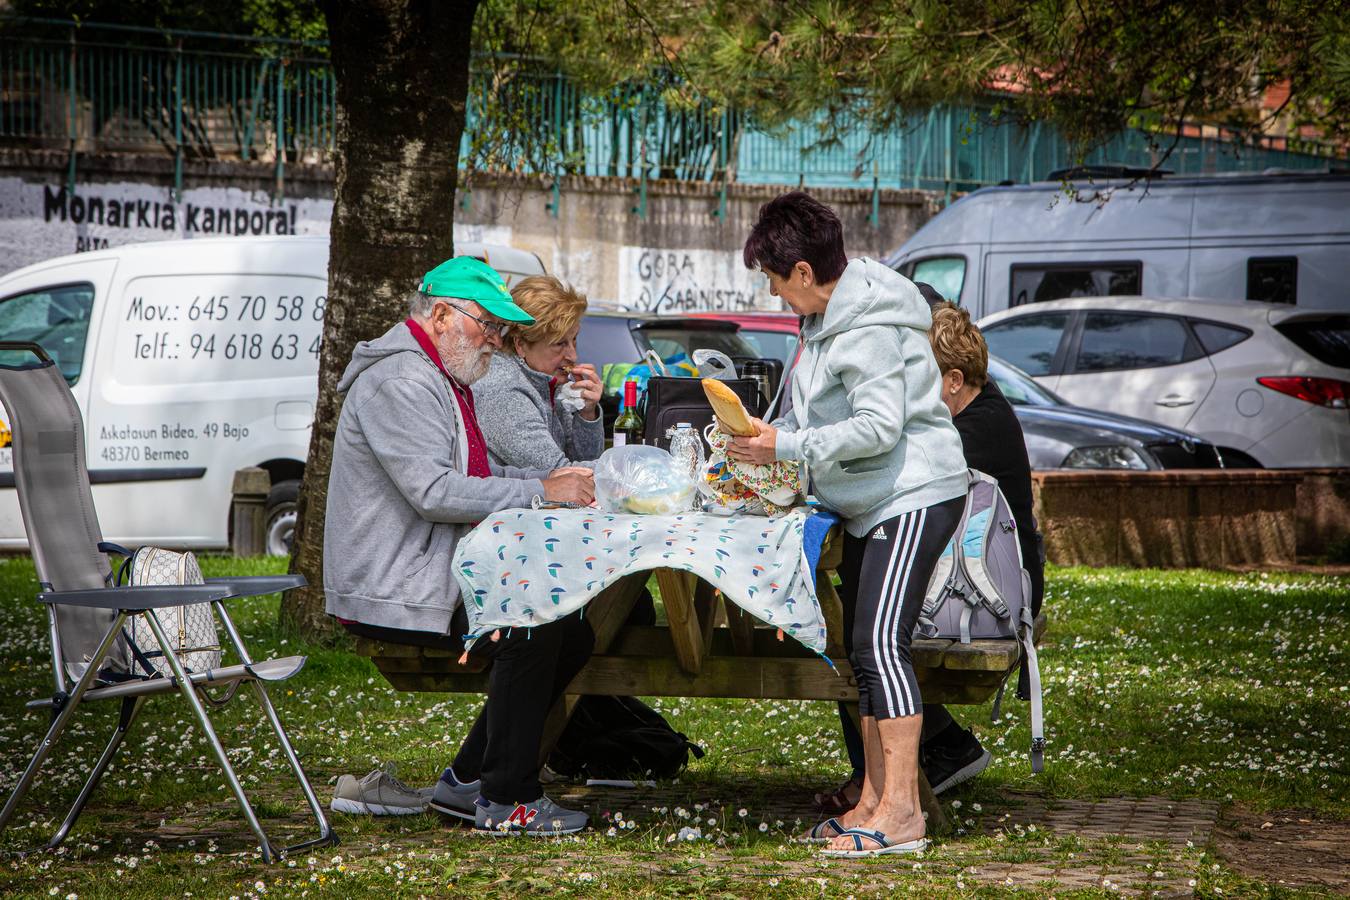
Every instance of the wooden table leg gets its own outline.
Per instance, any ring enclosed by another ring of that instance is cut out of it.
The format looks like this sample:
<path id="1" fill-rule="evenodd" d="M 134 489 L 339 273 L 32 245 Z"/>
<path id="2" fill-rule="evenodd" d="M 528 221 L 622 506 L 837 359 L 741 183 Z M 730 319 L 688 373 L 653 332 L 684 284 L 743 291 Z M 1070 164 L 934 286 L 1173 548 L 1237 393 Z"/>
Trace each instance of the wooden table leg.
<path id="1" fill-rule="evenodd" d="M 735 603 L 724 598 L 725 613 L 734 651 L 739 656 L 754 656 L 754 639 L 755 619 Z"/>
<path id="2" fill-rule="evenodd" d="M 691 573 L 665 568 L 655 570 L 677 660 L 683 671 L 695 676 L 701 672 L 704 656 L 704 644 L 701 626 L 693 602 L 695 576 Z"/>
<path id="3" fill-rule="evenodd" d="M 643 572 L 627 576 L 604 590 L 585 607 L 585 615 L 594 633 L 594 653 L 598 654 L 606 652 L 623 626 L 647 583 L 649 573 Z M 566 727 L 581 695 L 564 693 L 555 703 L 548 715 L 541 740 L 540 765 L 544 765 Z"/>
<path id="4" fill-rule="evenodd" d="M 720 597 L 711 584 L 699 579 L 695 586 L 693 599 L 695 612 L 699 623 L 702 641 L 703 653 L 705 657 L 710 653 L 713 633 L 721 603 Z"/>
<path id="5" fill-rule="evenodd" d="M 595 637 L 594 653 L 601 654 L 606 652 L 626 622 L 638 598 L 647 584 L 649 573 L 641 572 L 624 577 L 600 593 L 585 607 L 584 616 L 591 626 Z"/>
<path id="6" fill-rule="evenodd" d="M 936 836 L 949 834 L 950 826 L 940 802 L 934 793 L 923 769 L 920 765 L 917 772 L 919 800 L 922 809 L 926 817 L 927 833 Z"/>
<path id="7" fill-rule="evenodd" d="M 831 580 L 831 572 L 822 569 L 817 572 L 816 594 L 827 629 L 827 655 L 836 660 L 845 656 L 844 623 L 842 601 Z"/>
<path id="8" fill-rule="evenodd" d="M 564 694 L 554 704 L 547 717 L 541 739 L 539 762 L 541 767 L 545 764 L 563 733 L 580 699 L 580 695 Z"/>

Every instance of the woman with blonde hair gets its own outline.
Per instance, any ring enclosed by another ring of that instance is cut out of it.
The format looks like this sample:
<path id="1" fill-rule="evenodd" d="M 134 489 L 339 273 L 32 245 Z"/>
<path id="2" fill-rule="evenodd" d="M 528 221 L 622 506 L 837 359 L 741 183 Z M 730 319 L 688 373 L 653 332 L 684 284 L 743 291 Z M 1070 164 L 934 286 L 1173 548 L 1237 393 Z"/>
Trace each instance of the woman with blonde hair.
<path id="1" fill-rule="evenodd" d="M 511 292 L 513 302 L 534 317 L 534 325 L 513 330 L 493 358 L 488 372 L 474 387 L 478 416 L 492 463 L 528 469 L 545 470 L 593 462 L 604 450 L 604 427 L 599 406 L 602 384 L 594 367 L 577 361 L 577 338 L 588 303 L 585 296 L 557 278 L 547 275 L 524 278 Z"/>

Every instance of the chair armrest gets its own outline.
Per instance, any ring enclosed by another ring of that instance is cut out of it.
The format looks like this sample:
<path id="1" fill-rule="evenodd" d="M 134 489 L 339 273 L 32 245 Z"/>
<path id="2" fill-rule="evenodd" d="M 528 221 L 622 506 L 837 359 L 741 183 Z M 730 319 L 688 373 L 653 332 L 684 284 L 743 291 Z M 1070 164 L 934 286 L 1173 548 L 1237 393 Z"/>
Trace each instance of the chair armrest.
<path id="1" fill-rule="evenodd" d="M 229 597 L 249 597 L 282 592 L 308 585 L 305 576 L 298 574 L 288 574 L 273 576 L 254 576 L 207 578 L 205 584 L 229 589 Z"/>
<path id="2" fill-rule="evenodd" d="M 198 604 L 226 599 L 231 596 L 227 588 L 219 585 L 199 584 L 186 585 L 125 586 L 83 590 L 42 592 L 36 597 L 40 602 L 93 608 L 135 611 Z"/>

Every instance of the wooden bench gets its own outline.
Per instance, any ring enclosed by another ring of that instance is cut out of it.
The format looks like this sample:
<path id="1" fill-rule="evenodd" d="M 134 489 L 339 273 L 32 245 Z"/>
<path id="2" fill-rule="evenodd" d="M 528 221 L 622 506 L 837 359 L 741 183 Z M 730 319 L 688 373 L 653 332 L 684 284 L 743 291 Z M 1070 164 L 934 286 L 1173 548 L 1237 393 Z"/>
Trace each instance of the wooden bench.
<path id="1" fill-rule="evenodd" d="M 550 716 L 540 757 L 545 760 L 566 724 L 577 697 L 587 694 L 844 701 L 857 716 L 857 686 L 843 648 L 843 610 L 830 576 L 839 563 L 842 541 L 830 540 L 823 549 L 818 570 L 817 593 L 827 625 L 828 652 L 835 669 L 792 638 L 777 639 L 777 630 L 761 624 L 692 574 L 670 569 L 654 570 L 668 622 L 667 626 L 640 627 L 623 625 L 652 572 L 634 573 L 610 586 L 587 605 L 584 613 L 595 633 L 595 652 Z M 947 640 L 916 639 L 912 646 L 912 658 L 925 703 L 980 704 L 990 699 L 1020 661 L 1020 645 L 1010 640 L 972 641 L 969 645 Z M 370 658 L 394 689 L 416 692 L 483 693 L 487 688 L 487 663 L 474 658 L 460 665 L 461 651 L 433 649 L 358 638 L 356 652 Z M 921 799 L 933 831 L 946 830 L 944 815 L 920 769 Z M 1035 639 L 1038 643 L 1044 627 L 1044 616 L 1037 619 Z"/>

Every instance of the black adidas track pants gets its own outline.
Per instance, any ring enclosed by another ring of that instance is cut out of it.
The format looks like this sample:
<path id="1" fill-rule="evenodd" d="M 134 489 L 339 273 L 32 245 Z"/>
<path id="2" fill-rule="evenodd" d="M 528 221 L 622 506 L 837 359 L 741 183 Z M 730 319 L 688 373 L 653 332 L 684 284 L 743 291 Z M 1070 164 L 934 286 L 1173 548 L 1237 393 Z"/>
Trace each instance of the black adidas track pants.
<path id="1" fill-rule="evenodd" d="M 885 520 L 860 539 L 846 534 L 840 570 L 846 648 L 860 694 L 860 715 L 881 719 L 915 715 L 921 712 L 922 702 L 911 659 L 911 640 L 933 569 L 959 523 L 966 498 L 960 497 Z"/>

